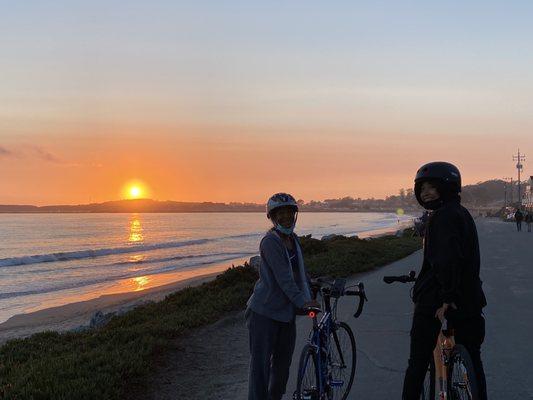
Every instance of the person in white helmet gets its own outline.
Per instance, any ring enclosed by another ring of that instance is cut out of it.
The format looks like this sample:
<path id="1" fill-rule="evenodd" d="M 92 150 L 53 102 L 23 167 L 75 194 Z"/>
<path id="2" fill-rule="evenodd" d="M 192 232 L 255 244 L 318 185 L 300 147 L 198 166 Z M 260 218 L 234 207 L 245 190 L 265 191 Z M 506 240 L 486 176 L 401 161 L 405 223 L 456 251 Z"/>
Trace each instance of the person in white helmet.
<path id="1" fill-rule="evenodd" d="M 267 216 L 274 226 L 265 234 L 260 244 L 260 252 L 261 262 L 259 270 L 259 278 L 255 285 L 253 293 L 247 302 L 246 323 L 249 330 L 249 345 L 251 355 L 249 373 L 249 385 L 248 400 L 280 400 L 285 392 L 296 339 L 295 315 L 308 307 L 320 307 L 320 304 L 311 298 L 310 286 L 297 236 L 293 232 L 297 221 L 298 205 L 291 195 L 284 193 L 276 193 L 267 202 Z"/>

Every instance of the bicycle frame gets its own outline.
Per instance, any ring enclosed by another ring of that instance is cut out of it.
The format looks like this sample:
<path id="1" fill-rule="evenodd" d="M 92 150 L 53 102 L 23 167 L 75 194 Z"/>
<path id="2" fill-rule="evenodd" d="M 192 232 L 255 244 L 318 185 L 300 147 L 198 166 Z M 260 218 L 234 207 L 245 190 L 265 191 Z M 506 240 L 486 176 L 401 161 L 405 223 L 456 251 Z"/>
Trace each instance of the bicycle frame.
<path id="1" fill-rule="evenodd" d="M 328 372 L 326 366 L 327 358 L 329 353 L 330 345 L 329 340 L 334 322 L 334 315 L 336 314 L 338 298 L 335 298 L 333 306 L 331 304 L 331 297 L 328 295 L 323 295 L 325 311 L 319 322 L 316 314 L 312 315 L 313 323 L 313 327 L 308 340 L 316 355 L 318 374 L 318 390 L 319 396 L 323 396 L 328 386 Z M 337 382 L 331 381 L 333 382 L 329 382 L 329 386 L 336 386 Z"/>
<path id="2" fill-rule="evenodd" d="M 448 389 L 448 365 L 451 359 L 451 354 L 455 345 L 455 341 L 452 330 L 451 335 L 445 335 L 444 333 L 447 329 L 447 321 L 445 320 L 441 328 L 433 354 L 435 370 L 435 393 L 438 397 L 439 400 L 443 400 L 447 399 Z"/>

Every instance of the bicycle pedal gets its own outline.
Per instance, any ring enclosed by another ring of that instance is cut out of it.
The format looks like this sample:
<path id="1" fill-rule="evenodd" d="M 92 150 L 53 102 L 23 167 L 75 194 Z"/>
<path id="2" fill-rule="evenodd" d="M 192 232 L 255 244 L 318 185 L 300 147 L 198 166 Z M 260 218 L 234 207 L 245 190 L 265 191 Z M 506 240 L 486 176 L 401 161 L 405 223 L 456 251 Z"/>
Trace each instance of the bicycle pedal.
<path id="1" fill-rule="evenodd" d="M 340 387 L 344 385 L 344 381 L 342 380 L 331 380 L 329 383 L 330 386 L 335 387 Z"/>

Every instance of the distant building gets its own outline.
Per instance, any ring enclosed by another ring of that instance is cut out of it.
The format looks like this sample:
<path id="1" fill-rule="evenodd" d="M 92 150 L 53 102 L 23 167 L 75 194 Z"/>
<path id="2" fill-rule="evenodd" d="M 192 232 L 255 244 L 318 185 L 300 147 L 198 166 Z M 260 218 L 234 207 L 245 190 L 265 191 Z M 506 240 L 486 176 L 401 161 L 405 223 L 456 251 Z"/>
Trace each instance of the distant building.
<path id="1" fill-rule="evenodd" d="M 530 176 L 530 177 L 526 184 L 525 195 L 525 206 L 528 210 L 533 211 L 533 176 Z"/>

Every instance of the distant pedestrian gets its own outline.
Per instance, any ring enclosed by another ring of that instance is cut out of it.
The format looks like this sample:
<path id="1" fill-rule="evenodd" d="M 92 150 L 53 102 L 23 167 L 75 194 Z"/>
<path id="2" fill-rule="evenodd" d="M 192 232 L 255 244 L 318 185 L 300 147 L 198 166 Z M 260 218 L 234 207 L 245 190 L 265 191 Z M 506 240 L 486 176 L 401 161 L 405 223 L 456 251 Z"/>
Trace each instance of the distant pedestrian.
<path id="1" fill-rule="evenodd" d="M 531 225 L 533 221 L 533 216 L 532 211 L 528 211 L 528 212 L 525 217 L 525 221 L 527 225 L 528 232 L 531 232 Z"/>
<path id="2" fill-rule="evenodd" d="M 425 231 L 428 223 L 429 217 L 429 212 L 426 210 L 422 215 L 415 223 L 415 229 L 419 236 L 424 237 L 425 235 Z"/>
<path id="3" fill-rule="evenodd" d="M 517 226 L 517 231 L 519 232 L 521 231 L 521 227 L 524 216 L 520 209 L 519 209 L 515 212 L 514 216 Z"/>

